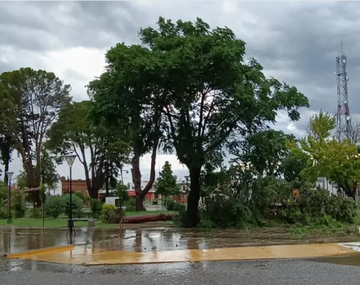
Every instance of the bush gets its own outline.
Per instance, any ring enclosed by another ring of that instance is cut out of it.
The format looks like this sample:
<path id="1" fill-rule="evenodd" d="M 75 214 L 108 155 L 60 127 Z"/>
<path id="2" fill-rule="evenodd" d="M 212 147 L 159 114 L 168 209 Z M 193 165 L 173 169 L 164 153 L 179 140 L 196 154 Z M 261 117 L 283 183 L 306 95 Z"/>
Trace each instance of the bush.
<path id="1" fill-rule="evenodd" d="M 8 210 L 7 208 L 3 206 L 2 208 L 0 205 L 0 219 L 7 219 L 8 215 Z"/>
<path id="2" fill-rule="evenodd" d="M 56 219 L 60 214 L 64 213 L 65 209 L 63 197 L 59 196 L 51 196 L 47 197 L 44 207 L 46 216 L 52 217 L 52 218 Z"/>
<path id="3" fill-rule="evenodd" d="M 221 228 L 234 227 L 241 228 L 250 224 L 254 224 L 257 222 L 253 215 L 252 211 L 245 205 L 244 205 L 240 199 L 230 199 L 223 196 L 217 196 L 212 199 L 208 199 L 207 205 L 207 209 L 201 213 L 201 220 L 205 220 L 199 225 L 206 224 L 207 228 L 211 225 Z"/>
<path id="4" fill-rule="evenodd" d="M 329 199 L 325 209 L 326 214 L 330 216 L 334 219 L 341 222 L 354 223 L 355 218 L 357 214 L 357 205 L 355 201 L 353 199 L 349 198 L 343 198 L 339 196 L 331 196 Z"/>
<path id="5" fill-rule="evenodd" d="M 126 211 L 129 212 L 134 212 L 136 209 L 135 202 L 135 198 L 131 197 L 130 197 L 128 201 L 126 203 Z"/>
<path id="6" fill-rule="evenodd" d="M 86 197 L 80 192 L 73 192 L 74 195 L 72 196 L 76 196 L 81 199 L 83 203 L 86 201 Z"/>
<path id="7" fill-rule="evenodd" d="M 23 218 L 25 215 L 25 204 L 24 193 L 21 191 L 17 191 L 14 195 L 12 202 L 14 213 L 15 218 Z"/>
<path id="8" fill-rule="evenodd" d="M 100 200 L 96 199 L 91 199 L 90 207 L 91 209 L 92 217 L 98 219 L 102 212 L 102 204 Z"/>
<path id="9" fill-rule="evenodd" d="M 83 201 L 76 195 L 72 195 L 72 210 L 73 216 L 81 217 L 83 205 Z M 69 218 L 70 216 L 70 194 L 67 194 L 63 196 L 62 197 L 64 208 L 64 212 Z"/>
<path id="10" fill-rule="evenodd" d="M 42 210 L 40 209 L 31 209 L 29 212 L 29 216 L 30 218 L 39 219 L 37 218 L 42 218 Z"/>
<path id="11" fill-rule="evenodd" d="M 115 214 L 116 206 L 115 206 L 111 204 L 104 203 L 102 206 L 102 217 L 104 221 L 109 221 L 114 214 Z"/>

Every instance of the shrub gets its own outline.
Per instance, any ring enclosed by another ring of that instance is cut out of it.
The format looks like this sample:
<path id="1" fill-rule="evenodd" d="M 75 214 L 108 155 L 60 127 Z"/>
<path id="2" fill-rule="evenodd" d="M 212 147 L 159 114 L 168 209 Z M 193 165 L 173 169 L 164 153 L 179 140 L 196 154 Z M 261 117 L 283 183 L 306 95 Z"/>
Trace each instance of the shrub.
<path id="1" fill-rule="evenodd" d="M 30 218 L 39 219 L 37 218 L 42 218 L 42 210 L 40 209 L 31 209 L 29 212 L 29 216 Z"/>
<path id="2" fill-rule="evenodd" d="M 72 195 L 72 210 L 73 216 L 76 216 L 81 217 L 82 210 L 83 206 L 83 201 L 76 195 Z M 62 197 L 64 208 L 64 212 L 69 218 L 70 216 L 70 194 L 67 194 L 63 196 Z"/>
<path id="3" fill-rule="evenodd" d="M 91 199 L 90 207 L 91 209 L 92 217 L 95 218 L 99 218 L 100 214 L 101 216 L 102 208 L 102 204 L 100 200 L 96 199 Z"/>
<path id="4" fill-rule="evenodd" d="M 173 211 L 184 212 L 186 209 L 185 205 L 175 202 L 173 206 Z"/>
<path id="5" fill-rule="evenodd" d="M 135 199 L 133 197 L 129 197 L 131 198 L 127 201 L 126 206 L 126 211 L 129 212 L 134 212 L 136 209 L 135 203 Z"/>
<path id="6" fill-rule="evenodd" d="M 73 192 L 74 195 L 72 196 L 76 196 L 81 199 L 83 203 L 86 201 L 86 197 L 80 192 Z"/>
<path id="7" fill-rule="evenodd" d="M 64 209 L 65 210 L 63 197 L 59 196 L 50 196 L 48 197 L 47 198 L 44 207 L 46 215 L 55 219 L 61 214 L 64 213 Z"/>
<path id="8" fill-rule="evenodd" d="M 102 206 L 102 217 L 104 221 L 109 221 L 111 218 L 115 213 L 116 207 L 114 205 L 105 203 Z"/>
<path id="9" fill-rule="evenodd" d="M 170 199 L 166 199 L 168 200 L 165 200 L 166 209 L 169 211 L 174 211 L 174 209 L 176 202 Z"/>
<path id="10" fill-rule="evenodd" d="M 2 206 L 0 206 L 0 219 L 6 219 L 8 216 L 8 209 L 6 207 Z"/>
<path id="11" fill-rule="evenodd" d="M 25 215 L 25 203 L 24 194 L 22 191 L 19 191 L 15 192 L 13 197 L 12 204 L 15 218 L 23 218 Z"/>

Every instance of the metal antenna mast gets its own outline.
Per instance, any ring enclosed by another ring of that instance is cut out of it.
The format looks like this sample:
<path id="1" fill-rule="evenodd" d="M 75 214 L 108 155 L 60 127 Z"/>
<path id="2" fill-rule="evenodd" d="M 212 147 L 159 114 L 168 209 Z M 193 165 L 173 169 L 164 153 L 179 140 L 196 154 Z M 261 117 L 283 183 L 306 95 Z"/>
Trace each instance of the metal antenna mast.
<path id="1" fill-rule="evenodd" d="M 338 99 L 337 114 L 337 124 L 336 133 L 338 141 L 340 142 L 344 139 L 351 140 L 351 121 L 349 105 L 348 100 L 348 88 L 347 83 L 349 79 L 347 73 L 347 58 L 343 50 L 343 44 L 342 42 L 339 54 L 336 58 L 336 64 L 337 86 L 337 95 Z"/>

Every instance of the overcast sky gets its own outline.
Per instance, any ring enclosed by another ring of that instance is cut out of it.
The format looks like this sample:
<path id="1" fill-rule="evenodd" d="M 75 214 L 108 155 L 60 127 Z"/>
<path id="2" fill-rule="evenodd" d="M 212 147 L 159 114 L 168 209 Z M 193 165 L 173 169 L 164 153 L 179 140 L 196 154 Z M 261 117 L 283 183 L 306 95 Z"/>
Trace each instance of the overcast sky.
<path id="1" fill-rule="evenodd" d="M 299 135 L 303 135 L 310 116 L 321 109 L 334 114 L 336 109 L 336 99 L 335 59 L 342 40 L 348 60 L 350 110 L 354 117 L 360 114 L 360 73 L 360 2 L 255 2 L 215 1 L 211 2 L 199 1 L 166 1 L 162 2 L 140 1 L 129 2 L 0 2 L 0 72 L 9 71 L 27 66 L 54 72 L 67 83 L 72 85 L 72 95 L 75 101 L 87 99 L 85 85 L 96 76 L 100 75 L 104 68 L 104 52 L 118 42 L 138 43 L 137 33 L 141 27 L 154 26 L 159 16 L 172 19 L 193 20 L 198 16 L 212 26 L 226 26 L 230 28 L 247 43 L 247 54 L 254 57 L 264 66 L 266 74 L 295 86 L 309 98 L 311 107 L 302 111 L 302 118 L 300 122 L 290 123 L 285 116 L 280 114 L 275 128 Z M 175 156 L 160 155 L 157 164 L 157 170 L 168 160 L 172 163 L 175 174 L 182 178 L 188 172 L 179 164 Z M 150 156 L 146 155 L 142 161 L 143 181 L 149 177 Z M 74 167 L 74 178 L 84 178 L 83 170 L 77 162 Z M 21 161 L 16 156 L 10 167 L 17 174 L 21 168 Z M 60 175 L 68 176 L 68 168 L 62 164 L 58 169 Z M 125 174 L 126 181 L 130 178 L 130 174 Z"/>

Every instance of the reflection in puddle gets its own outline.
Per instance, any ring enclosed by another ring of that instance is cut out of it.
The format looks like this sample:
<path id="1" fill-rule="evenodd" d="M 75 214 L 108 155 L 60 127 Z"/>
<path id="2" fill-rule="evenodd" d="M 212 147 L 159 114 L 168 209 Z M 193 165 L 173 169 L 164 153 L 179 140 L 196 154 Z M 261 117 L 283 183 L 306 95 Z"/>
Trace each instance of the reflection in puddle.
<path id="1" fill-rule="evenodd" d="M 133 252 L 145 252 L 156 256 L 159 251 L 167 251 L 193 249 L 199 249 L 201 250 L 213 248 L 238 247 L 248 246 L 311 243 L 321 243 L 344 242 L 359 241 L 359 236 L 355 235 L 351 236 L 345 235 L 326 237 L 319 235 L 315 235 L 304 238 L 300 236 L 291 235 L 288 230 L 272 228 L 271 229 L 239 230 L 225 229 L 208 232 L 203 232 L 196 229 L 181 229 L 173 227 L 136 228 L 130 229 L 125 229 L 122 239 L 119 229 L 97 229 L 77 228 L 75 244 L 88 244 L 88 246 L 82 246 L 78 249 L 86 252 L 119 250 Z M 0 228 L 0 253 L 1 257 L 5 253 L 13 253 L 42 248 L 69 244 L 68 243 L 65 229 L 46 229 L 43 234 L 42 229 L 6 228 L 8 227 Z M 79 271 L 88 270 L 81 267 L 81 266 L 51 265 L 34 261 L 16 260 L 9 260 L 0 257 L 0 271 L 33 270 L 45 270 L 56 267 L 56 271 L 65 269 Z M 335 258 L 333 263 L 346 262 L 355 263 L 349 265 L 360 265 L 360 258 L 351 257 L 351 259 L 343 259 Z M 326 260 L 321 262 L 333 262 L 329 259 Z M 181 264 L 180 266 L 191 266 L 188 264 Z"/>
<path id="2" fill-rule="evenodd" d="M 355 254 L 355 255 L 344 256 L 334 257 L 325 257 L 321 258 L 311 259 L 311 261 L 324 263 L 328 263 L 340 265 L 356 266 L 360 266 L 360 256 L 359 254 Z"/>

